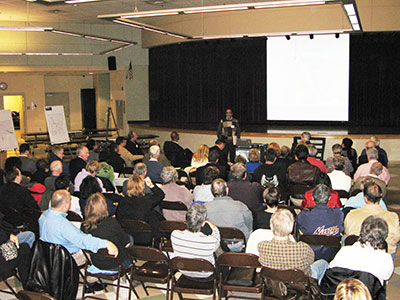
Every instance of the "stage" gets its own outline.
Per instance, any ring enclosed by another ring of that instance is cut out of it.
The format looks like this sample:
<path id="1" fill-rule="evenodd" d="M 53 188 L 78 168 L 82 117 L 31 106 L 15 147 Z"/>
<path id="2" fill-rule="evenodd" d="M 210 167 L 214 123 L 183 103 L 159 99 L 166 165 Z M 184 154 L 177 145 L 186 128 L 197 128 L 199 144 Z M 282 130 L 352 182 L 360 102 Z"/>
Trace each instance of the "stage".
<path id="1" fill-rule="evenodd" d="M 299 136 L 302 131 L 309 131 L 313 137 L 326 137 L 326 144 L 324 156 L 326 158 L 332 155 L 331 150 L 331 146 L 336 143 L 340 143 L 344 137 L 350 137 L 354 142 L 353 146 L 359 155 L 367 142 L 371 135 L 377 135 L 381 140 L 381 147 L 385 149 L 391 162 L 400 161 L 400 133 L 395 133 L 400 129 L 396 128 L 368 128 L 364 127 L 360 128 L 354 127 L 350 128 L 344 124 L 321 125 L 317 124 L 309 125 L 282 125 L 278 124 L 252 125 L 241 124 L 242 133 L 241 137 L 247 139 L 251 139 L 252 143 L 260 143 L 264 144 L 272 142 L 276 142 L 281 146 L 286 145 L 291 147 L 294 136 Z M 171 131 L 177 131 L 180 135 L 180 143 L 184 148 L 187 147 L 194 151 L 202 144 L 206 144 L 209 146 L 215 145 L 217 122 L 214 124 L 188 124 L 179 128 L 176 126 L 165 127 L 157 126 L 151 126 L 149 122 L 129 122 L 129 129 L 135 131 L 139 134 L 151 134 L 158 135 L 161 146 L 165 141 L 170 140 L 169 135 Z M 374 134 L 369 133 L 374 131 Z"/>

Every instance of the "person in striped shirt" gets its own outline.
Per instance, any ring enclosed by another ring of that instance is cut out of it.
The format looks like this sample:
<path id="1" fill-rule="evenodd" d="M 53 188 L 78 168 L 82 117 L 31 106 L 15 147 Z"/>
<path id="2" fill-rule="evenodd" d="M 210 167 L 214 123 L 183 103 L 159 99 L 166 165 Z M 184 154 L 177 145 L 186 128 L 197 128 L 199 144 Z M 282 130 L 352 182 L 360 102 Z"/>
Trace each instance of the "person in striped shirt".
<path id="1" fill-rule="evenodd" d="M 214 252 L 219 248 L 220 242 L 220 234 L 218 229 L 215 225 L 208 221 L 206 221 L 207 213 L 206 205 L 198 203 L 191 206 L 186 215 L 186 229 L 182 231 L 180 230 L 174 230 L 171 235 L 171 239 L 173 250 L 173 257 L 196 258 L 202 258 L 210 262 L 215 266 Z M 203 280 L 212 280 L 212 272 L 194 272 L 182 271 L 182 274 L 187 277 Z"/>

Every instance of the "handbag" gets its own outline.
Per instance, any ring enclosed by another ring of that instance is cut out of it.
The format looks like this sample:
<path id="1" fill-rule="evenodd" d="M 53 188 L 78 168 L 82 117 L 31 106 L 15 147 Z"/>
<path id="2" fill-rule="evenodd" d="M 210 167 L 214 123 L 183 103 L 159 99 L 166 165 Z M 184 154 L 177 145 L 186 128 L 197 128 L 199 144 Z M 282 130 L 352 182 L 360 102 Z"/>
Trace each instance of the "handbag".
<path id="1" fill-rule="evenodd" d="M 15 243 L 10 240 L 0 245 L 1 254 L 5 261 L 9 261 L 17 258 L 18 254 L 18 250 L 15 244 Z"/>

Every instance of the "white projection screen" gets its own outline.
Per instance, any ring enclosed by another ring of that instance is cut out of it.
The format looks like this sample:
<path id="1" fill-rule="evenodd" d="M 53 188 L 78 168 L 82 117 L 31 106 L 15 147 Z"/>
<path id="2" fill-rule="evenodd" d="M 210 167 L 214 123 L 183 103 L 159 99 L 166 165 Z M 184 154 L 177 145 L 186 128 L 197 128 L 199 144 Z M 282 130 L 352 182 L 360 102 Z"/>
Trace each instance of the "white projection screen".
<path id="1" fill-rule="evenodd" d="M 315 35 L 313 39 L 308 36 L 292 36 L 289 41 L 284 37 L 268 37 L 267 44 L 267 120 L 274 121 L 348 121 L 349 93 L 349 34 L 342 34 L 337 38 L 333 35 Z"/>

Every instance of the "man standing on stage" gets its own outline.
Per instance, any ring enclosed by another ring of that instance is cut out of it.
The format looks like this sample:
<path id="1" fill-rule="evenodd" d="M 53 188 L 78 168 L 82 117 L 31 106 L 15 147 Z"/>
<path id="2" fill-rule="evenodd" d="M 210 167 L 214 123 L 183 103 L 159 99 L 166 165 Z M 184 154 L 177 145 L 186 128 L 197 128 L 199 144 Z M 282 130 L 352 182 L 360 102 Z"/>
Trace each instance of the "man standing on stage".
<path id="1" fill-rule="evenodd" d="M 221 138 L 226 140 L 226 148 L 229 153 L 229 158 L 230 162 L 234 163 L 235 157 L 235 145 L 237 145 L 237 141 L 240 137 L 240 128 L 239 123 L 237 119 L 233 118 L 233 114 L 231 109 L 226 109 L 226 113 L 225 118 L 221 119 L 218 126 L 217 133 L 218 138 L 221 139 Z"/>

